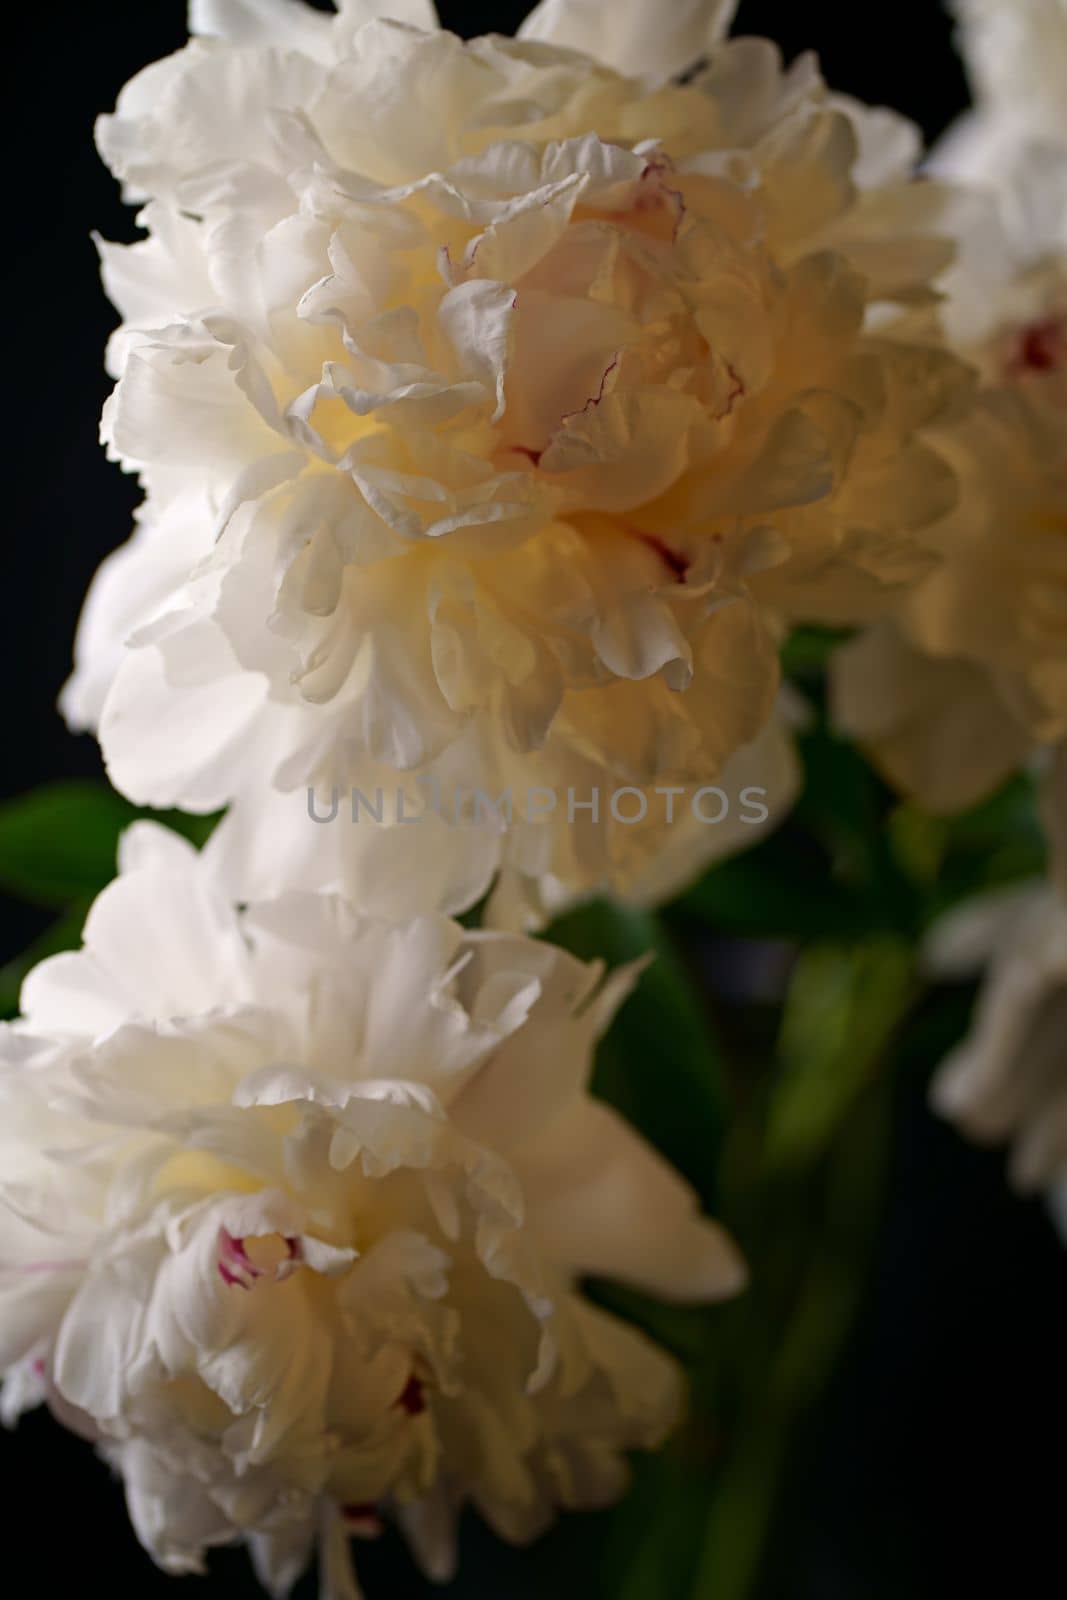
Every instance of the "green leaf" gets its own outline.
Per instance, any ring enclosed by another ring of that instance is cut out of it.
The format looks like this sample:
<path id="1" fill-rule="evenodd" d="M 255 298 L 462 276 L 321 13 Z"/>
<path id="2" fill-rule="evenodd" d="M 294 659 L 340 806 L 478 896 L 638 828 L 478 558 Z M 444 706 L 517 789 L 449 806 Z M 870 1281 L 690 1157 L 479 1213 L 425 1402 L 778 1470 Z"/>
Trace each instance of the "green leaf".
<path id="1" fill-rule="evenodd" d="M 748 852 L 716 865 L 671 908 L 670 917 L 701 921 L 723 935 L 801 941 L 853 938 L 881 930 L 914 933 L 919 923 L 922 898 L 894 848 L 888 831 L 895 798 L 857 752 L 818 721 L 797 740 L 805 771 L 803 789 L 793 814 L 781 828 Z M 916 860 L 919 840 L 903 839 L 900 847 L 910 846 Z"/>
<path id="2" fill-rule="evenodd" d="M 801 733 L 799 742 L 805 769 L 805 782 L 796 815 L 833 856 L 839 873 L 851 881 L 865 882 L 869 874 L 871 849 L 893 799 L 886 787 L 853 746 L 836 736 L 825 724 L 819 723 Z"/>
<path id="3" fill-rule="evenodd" d="M 601 957 L 612 968 L 652 952 L 655 958 L 624 1005 L 598 1051 L 593 1089 L 645 1134 L 692 1182 L 707 1204 L 713 1200 L 719 1146 L 727 1120 L 728 1094 L 724 1067 L 706 1005 L 667 931 L 656 914 L 597 901 L 578 909 L 554 924 L 545 936 L 586 961 Z"/>
<path id="4" fill-rule="evenodd" d="M 789 636 L 781 652 L 782 671 L 786 677 L 802 682 L 807 689 L 812 680 L 819 681 L 824 677 L 833 654 L 851 635 L 849 630 L 815 626 L 796 627 Z"/>
<path id="5" fill-rule="evenodd" d="M 186 839 L 198 850 L 205 846 L 222 817 L 222 812 L 201 815 L 183 812 L 178 810 L 157 811 L 147 808 L 138 808 L 136 819 L 153 821 L 176 832 Z"/>
<path id="6" fill-rule="evenodd" d="M 706 1307 L 663 1303 L 628 1287 L 611 1281 L 594 1280 L 586 1285 L 586 1291 L 590 1298 L 606 1310 L 633 1326 L 639 1327 L 658 1345 L 688 1365 L 704 1354 L 708 1343 L 708 1313 Z"/>
<path id="7" fill-rule="evenodd" d="M 878 907 L 859 901 L 845 887 L 833 881 L 827 855 L 812 841 L 787 826 L 752 850 L 714 866 L 668 909 L 671 921 L 701 923 L 721 935 L 771 940 L 840 937 L 865 931 Z"/>
<path id="8" fill-rule="evenodd" d="M 206 841 L 217 817 L 191 817 L 177 812 L 155 812 L 134 806 L 103 784 L 89 780 L 68 780 L 47 785 L 0 805 L 0 888 L 38 904 L 59 908 L 95 895 L 114 877 L 119 834 L 134 821 L 148 817 L 172 828 L 199 845 Z"/>
<path id="9" fill-rule="evenodd" d="M 30 969 L 51 955 L 78 947 L 90 902 L 86 899 L 76 904 L 49 926 L 44 933 L 16 958 L 0 968 L 0 1018 L 9 1019 L 18 1014 L 21 985 Z"/>
<path id="10" fill-rule="evenodd" d="M 943 824 L 946 833 L 943 864 L 927 911 L 929 920 L 964 899 L 1023 880 L 1044 875 L 1047 868 L 1047 844 L 1039 819 L 1034 781 L 1026 774 L 1014 778 L 983 803 Z"/>
<path id="11" fill-rule="evenodd" d="M 105 786 L 89 781 L 76 780 L 47 785 L 0 806 L 0 887 L 43 905 L 63 906 L 78 898 L 95 894 L 114 874 L 116 842 L 120 832 L 137 814 L 131 805 Z"/>

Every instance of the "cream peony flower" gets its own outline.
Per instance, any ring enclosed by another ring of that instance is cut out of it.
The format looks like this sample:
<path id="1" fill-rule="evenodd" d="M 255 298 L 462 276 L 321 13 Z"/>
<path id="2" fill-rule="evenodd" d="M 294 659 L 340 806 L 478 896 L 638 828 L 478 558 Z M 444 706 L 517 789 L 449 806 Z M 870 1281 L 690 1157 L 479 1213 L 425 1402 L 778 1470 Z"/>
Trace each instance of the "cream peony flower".
<path id="1" fill-rule="evenodd" d="M 594 1043 L 635 977 L 585 965 L 548 945 L 504 934 L 473 933 L 434 915 L 395 925 L 366 920 L 339 898 L 296 894 L 237 913 L 219 893 L 206 862 L 166 829 L 138 823 L 123 838 L 120 875 L 90 911 L 83 950 L 43 962 L 24 983 L 22 1021 L 4 1028 L 0 1045 L 3 1180 L 0 1190 L 0 1360 L 8 1415 L 44 1399 L 60 1420 L 91 1436 L 123 1475 L 135 1530 L 157 1561 L 171 1572 L 199 1571 L 207 1547 L 246 1538 L 265 1584 L 284 1592 L 320 1540 L 327 1595 L 353 1596 L 346 1541 L 396 1517 L 432 1577 L 451 1573 L 456 1513 L 470 1502 L 510 1541 L 534 1537 L 561 1507 L 602 1506 L 623 1490 L 626 1450 L 656 1445 L 679 1410 L 679 1372 L 647 1339 L 580 1298 L 581 1274 L 609 1275 L 671 1299 L 710 1301 L 738 1290 L 744 1273 L 733 1247 L 666 1163 L 587 1089 Z"/>
<path id="2" fill-rule="evenodd" d="M 970 1036 L 944 1061 L 934 1080 L 931 1097 L 936 1108 L 974 1140 L 994 1144 L 1011 1142 L 1010 1175 L 1022 1191 L 1047 1190 L 1058 1219 L 1067 1189 L 1067 1050 L 1064 1045 L 1064 1022 L 1067 1017 L 1067 912 L 1062 897 L 1046 885 L 1030 885 L 981 898 L 944 918 L 931 937 L 927 956 L 929 968 L 940 976 L 959 977 L 987 968 Z"/>
<path id="3" fill-rule="evenodd" d="M 716 783 L 733 789 L 732 758 L 770 746 L 769 811 L 789 801 L 789 755 L 771 724 L 782 618 L 868 618 L 929 566 L 923 529 L 953 501 L 952 473 L 917 437 L 960 386 L 960 368 L 935 348 L 871 334 L 867 314 L 890 301 L 922 302 L 950 247 L 935 235 L 941 191 L 911 182 L 917 143 L 907 123 L 828 96 L 809 57 L 786 71 L 765 41 L 718 42 L 731 6 L 694 0 L 659 11 L 598 0 L 540 5 L 515 41 L 492 37 L 466 44 L 433 28 L 428 8 L 346 3 L 330 18 L 284 0 L 208 0 L 193 7 L 194 42 L 131 81 L 98 132 L 103 154 L 143 209 L 144 241 L 102 248 L 106 285 L 125 319 L 110 348 L 117 386 L 103 423 L 110 450 L 149 490 L 141 530 L 93 588 L 65 707 L 74 726 L 97 726 L 114 783 L 139 801 L 206 811 L 230 803 L 224 869 L 242 895 L 269 893 L 321 860 L 305 884 L 342 884 L 362 898 L 381 854 L 401 857 L 415 845 L 368 830 L 325 848 L 305 819 L 304 793 L 439 783 L 467 794 L 512 786 L 526 835 L 428 827 L 419 844 L 448 910 L 472 903 L 501 868 L 530 918 L 559 891 L 646 894 L 668 852 L 682 880 L 727 841 L 712 828 L 611 830 L 579 853 L 568 836 L 566 792 Z M 549 784 L 561 800 L 552 819 L 537 816 L 525 797 Z M 710 51 L 683 83 L 671 77 Z"/>
<path id="4" fill-rule="evenodd" d="M 833 667 L 834 713 L 839 730 L 863 742 L 891 782 L 935 813 L 950 813 L 967 808 L 991 792 L 1036 751 L 1047 750 L 1043 771 L 1059 774 L 1061 744 L 1067 734 L 1067 650 L 1062 632 L 1063 560 L 1067 545 L 1067 484 L 1064 421 L 1031 406 L 1021 394 L 1001 391 L 985 395 L 972 419 L 945 440 L 945 448 L 970 478 L 962 515 L 945 526 L 945 562 L 902 608 L 898 620 L 881 622 L 838 651 Z"/>
<path id="5" fill-rule="evenodd" d="M 961 266 L 950 278 L 951 298 L 944 314 L 949 331 L 983 378 L 983 391 L 971 413 L 933 435 L 962 486 L 959 508 L 933 531 L 943 559 L 934 572 L 905 597 L 895 618 L 880 623 L 839 652 L 833 673 L 836 714 L 841 730 L 866 742 L 891 781 L 937 813 L 957 811 L 981 799 L 1036 752 L 1044 781 L 1044 806 L 1061 877 L 1067 883 L 1067 633 L 1063 630 L 1067 604 L 1067 147 L 1060 155 L 1032 150 L 1019 169 L 1017 186 L 994 213 L 979 204 L 968 216 L 975 232 L 962 240 Z"/>
<path id="6" fill-rule="evenodd" d="M 976 105 L 950 131 L 935 152 L 933 170 L 983 183 L 1009 183 L 1022 149 L 1036 142 L 1067 148 L 1067 0 L 951 0 L 960 24 L 957 37 L 970 75 Z"/>

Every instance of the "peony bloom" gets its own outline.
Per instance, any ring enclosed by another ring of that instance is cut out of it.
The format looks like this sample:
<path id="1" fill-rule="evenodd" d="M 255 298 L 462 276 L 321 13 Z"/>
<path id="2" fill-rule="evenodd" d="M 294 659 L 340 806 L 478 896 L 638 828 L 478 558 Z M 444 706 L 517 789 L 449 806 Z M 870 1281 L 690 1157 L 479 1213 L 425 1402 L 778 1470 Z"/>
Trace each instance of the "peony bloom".
<path id="1" fill-rule="evenodd" d="M 431 1576 L 451 1573 L 456 1515 L 471 1502 L 506 1540 L 533 1538 L 561 1507 L 603 1506 L 623 1490 L 626 1450 L 655 1446 L 678 1414 L 680 1377 L 670 1358 L 577 1293 L 581 1274 L 612 1276 L 669 1299 L 710 1301 L 738 1290 L 744 1273 L 732 1246 L 665 1162 L 587 1089 L 594 1043 L 633 980 L 515 935 L 471 932 L 432 914 L 401 925 L 366 920 L 338 897 L 296 894 L 237 913 L 219 893 L 206 861 L 166 829 L 139 823 L 123 839 L 120 876 L 94 904 L 81 951 L 43 962 L 23 986 L 23 1021 L 4 1027 L 0 1049 L 4 1205 L 0 1217 L 0 1361 L 9 1416 L 43 1399 L 59 1419 L 91 1437 L 123 1476 L 136 1533 L 166 1570 L 199 1571 L 206 1548 L 246 1538 L 265 1584 L 281 1593 L 304 1567 L 318 1538 L 327 1594 L 352 1597 L 347 1539 L 396 1518 Z"/>
<path id="2" fill-rule="evenodd" d="M 929 966 L 942 976 L 962 977 L 989 964 L 970 1035 L 941 1065 L 931 1095 L 936 1108 L 976 1141 L 1011 1144 L 1010 1175 L 1023 1191 L 1047 1190 L 1059 1218 L 1067 1195 L 1067 1053 L 1063 1026 L 1067 1011 L 1067 910 L 1060 895 L 1042 884 L 990 895 L 951 914 L 935 929 L 928 952 Z"/>
<path id="3" fill-rule="evenodd" d="M 1061 877 L 1067 870 L 1067 635 L 1063 630 L 1067 601 L 1067 148 L 1059 153 L 1033 151 L 994 213 L 979 203 L 971 213 L 944 318 L 951 337 L 982 377 L 983 389 L 973 410 L 934 436 L 961 483 L 960 507 L 933 531 L 943 560 L 902 602 L 895 619 L 882 621 L 838 653 L 834 676 L 837 721 L 844 731 L 865 741 L 890 780 L 934 812 L 953 812 L 980 800 L 1036 753 L 1044 782 L 1044 806 Z"/>
<path id="4" fill-rule="evenodd" d="M 720 41 L 731 6 L 696 0 L 654 12 L 639 1 L 541 4 L 516 39 L 457 40 L 413 0 L 382 21 L 367 0 L 327 17 L 289 0 L 207 0 L 192 7 L 193 43 L 134 78 L 98 131 L 101 152 L 142 209 L 143 242 L 102 248 L 105 281 L 124 318 L 110 349 L 117 385 L 103 423 L 110 452 L 141 478 L 149 495 L 136 539 L 109 563 L 91 593 L 65 709 L 73 725 L 97 727 L 114 783 L 144 803 L 232 811 L 216 851 L 237 894 L 342 884 L 366 906 L 371 884 L 387 879 L 386 911 L 408 911 L 402 876 L 379 863 L 416 851 L 444 909 L 470 905 L 502 869 L 513 913 L 534 921 L 552 898 L 603 887 L 642 899 L 687 876 L 730 839 L 710 828 L 610 830 L 575 854 L 565 792 L 715 783 L 736 792 L 735 759 L 768 766 L 769 812 L 788 804 L 793 784 L 786 736 L 774 726 L 779 631 L 790 618 L 867 619 L 929 567 L 924 529 L 953 502 L 953 475 L 919 437 L 961 386 L 958 364 L 929 344 L 872 333 L 871 314 L 924 301 L 947 258 L 938 185 L 911 182 L 918 141 L 907 123 L 828 95 L 808 56 L 786 71 L 765 41 Z M 476 793 L 512 787 L 522 828 L 427 827 L 417 847 L 398 828 L 317 834 L 305 819 L 305 790 L 373 793 L 381 783 Z M 526 798 L 547 784 L 562 801 L 548 820 Z"/>
<path id="5" fill-rule="evenodd" d="M 1067 789 L 1067 609 L 1067 146 L 1020 144 L 1012 152 L 1011 179 L 960 211 L 960 261 L 947 280 L 948 298 L 940 313 L 948 335 L 979 373 L 982 387 L 974 410 L 934 434 L 962 487 L 959 507 L 933 532 L 943 560 L 899 608 L 837 653 L 831 687 L 841 730 L 863 740 L 890 781 L 935 813 L 953 813 L 975 804 L 1026 764 L 1036 769 L 1056 882 L 989 895 L 942 920 L 929 943 L 930 967 L 952 977 L 987 970 L 970 1035 L 941 1066 L 933 1085 L 934 1106 L 976 1141 L 1011 1144 L 1010 1174 L 1021 1189 L 1047 1191 L 1060 1227 L 1067 1237 L 1067 1076 L 1059 1042 L 1067 994 Z M 1014 27 L 1005 8 L 987 7 L 1008 33 Z M 1038 8 L 1019 6 L 1017 21 Z"/>
<path id="6" fill-rule="evenodd" d="M 951 0 L 960 22 L 958 40 L 969 72 L 976 105 L 950 132 L 935 153 L 934 170 L 979 182 L 1009 183 L 1022 151 L 1033 143 L 1067 147 L 1067 0 Z"/>
<path id="7" fill-rule="evenodd" d="M 1041 769 L 1055 787 L 1061 777 L 1061 746 L 1067 734 L 1067 654 L 1062 633 L 1063 559 L 1067 546 L 1067 475 L 1064 470 L 1064 422 L 1028 405 L 1019 393 L 997 391 L 984 396 L 970 421 L 945 439 L 945 449 L 970 476 L 963 514 L 944 526 L 945 562 L 904 606 L 896 620 L 881 622 L 838 651 L 833 670 L 835 720 L 841 731 L 861 741 L 891 782 L 932 812 L 947 814 L 966 809 L 989 794 L 1037 752 L 1042 752 Z"/>

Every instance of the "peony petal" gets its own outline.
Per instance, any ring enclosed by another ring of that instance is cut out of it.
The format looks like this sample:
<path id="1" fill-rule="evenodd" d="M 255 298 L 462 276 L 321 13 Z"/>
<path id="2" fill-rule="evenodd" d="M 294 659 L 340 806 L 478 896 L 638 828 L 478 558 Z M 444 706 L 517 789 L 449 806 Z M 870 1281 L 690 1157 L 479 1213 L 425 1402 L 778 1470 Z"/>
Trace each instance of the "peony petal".
<path id="1" fill-rule="evenodd" d="M 556 1130 L 549 1129 L 534 1146 L 523 1151 L 521 1167 L 531 1195 L 531 1216 L 546 1249 L 568 1261 L 576 1272 L 614 1277 L 671 1300 L 697 1302 L 728 1297 L 744 1287 L 747 1275 L 737 1250 L 719 1225 L 698 1217 L 696 1197 L 659 1156 L 608 1107 L 588 1102 Z M 581 1175 L 576 1177 L 575 1157 L 581 1148 Z"/>
<path id="2" fill-rule="evenodd" d="M 666 79 L 679 74 L 707 53 L 729 28 L 737 0 L 676 0 L 669 13 L 656 13 L 640 0 L 549 0 L 540 0 L 520 27 L 518 36 L 580 51 L 625 73 Z"/>

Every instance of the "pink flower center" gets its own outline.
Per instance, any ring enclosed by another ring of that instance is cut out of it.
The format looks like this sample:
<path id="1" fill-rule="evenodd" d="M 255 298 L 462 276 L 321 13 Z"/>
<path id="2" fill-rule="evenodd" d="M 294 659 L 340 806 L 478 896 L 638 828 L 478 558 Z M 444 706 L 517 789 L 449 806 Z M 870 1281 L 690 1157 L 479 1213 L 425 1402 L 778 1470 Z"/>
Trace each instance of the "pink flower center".
<path id="1" fill-rule="evenodd" d="M 661 536 L 640 530 L 637 535 L 641 542 L 656 553 L 678 583 L 684 583 L 692 562 L 691 557 L 684 553 L 671 547 Z"/>
<path id="2" fill-rule="evenodd" d="M 680 190 L 672 186 L 673 164 L 665 154 L 659 153 L 650 158 L 643 169 L 629 210 L 605 213 L 611 221 L 635 226 L 643 230 L 646 226 L 657 232 L 665 225 L 670 240 L 676 240 L 686 215 L 685 200 Z"/>
<path id="3" fill-rule="evenodd" d="M 423 1413 L 428 1408 L 425 1396 L 425 1387 L 422 1381 L 413 1373 L 409 1378 L 405 1388 L 394 1403 L 394 1407 L 402 1410 L 409 1416 L 417 1416 Z"/>
<path id="4" fill-rule="evenodd" d="M 1007 364 L 1008 375 L 1017 378 L 1030 374 L 1045 375 L 1059 370 L 1067 358 L 1067 332 L 1063 319 L 1049 318 L 1025 327 L 1016 337 Z"/>
<path id="5" fill-rule="evenodd" d="M 363 1539 L 377 1539 L 384 1531 L 384 1524 L 373 1502 L 343 1505 L 341 1511 L 347 1530 L 352 1537 Z"/>
<path id="6" fill-rule="evenodd" d="M 298 1239 L 277 1234 L 237 1239 L 223 1226 L 220 1228 L 217 1265 L 220 1276 L 227 1285 L 251 1289 L 256 1281 L 264 1276 L 277 1277 L 280 1267 L 299 1258 L 300 1248 Z"/>

